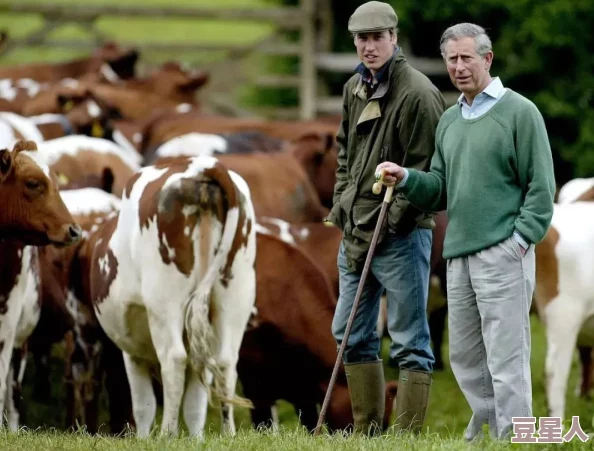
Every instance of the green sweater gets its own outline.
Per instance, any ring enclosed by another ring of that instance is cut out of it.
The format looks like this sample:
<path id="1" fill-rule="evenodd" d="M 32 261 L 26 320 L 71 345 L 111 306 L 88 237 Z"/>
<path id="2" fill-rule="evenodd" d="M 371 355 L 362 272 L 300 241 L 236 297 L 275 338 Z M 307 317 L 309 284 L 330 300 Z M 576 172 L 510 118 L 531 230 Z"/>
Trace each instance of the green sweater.
<path id="1" fill-rule="evenodd" d="M 544 237 L 552 220 L 555 185 L 552 156 L 544 121 L 536 106 L 529 100 L 508 88 L 503 97 L 486 113 L 478 118 L 466 119 L 462 116 L 459 105 L 452 106 L 441 117 L 436 134 L 436 147 L 429 172 L 407 169 L 409 174 L 404 186 L 398 188 L 412 204 L 425 211 L 438 211 L 446 209 L 449 221 L 444 242 L 443 257 L 447 259 L 472 254 L 496 244 L 511 236 L 515 228 L 530 243 L 539 243 Z"/>

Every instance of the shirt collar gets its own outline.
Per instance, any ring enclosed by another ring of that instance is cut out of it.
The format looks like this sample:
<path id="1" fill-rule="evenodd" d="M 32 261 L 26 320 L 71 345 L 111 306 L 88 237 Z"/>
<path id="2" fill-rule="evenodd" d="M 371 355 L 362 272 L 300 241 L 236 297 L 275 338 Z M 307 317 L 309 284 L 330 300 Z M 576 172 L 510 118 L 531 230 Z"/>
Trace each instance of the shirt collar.
<path id="1" fill-rule="evenodd" d="M 384 81 L 389 71 L 389 67 L 394 57 L 398 51 L 400 47 L 396 47 L 393 54 L 390 58 L 382 67 L 376 74 L 377 83 L 379 84 Z M 363 81 L 372 84 L 373 80 L 373 77 L 370 70 L 361 62 L 355 69 L 355 73 L 356 72 L 362 75 Z"/>
<path id="2" fill-rule="evenodd" d="M 477 97 L 484 94 L 493 98 L 498 99 L 504 92 L 504 87 L 499 77 L 494 77 L 486 88 L 482 92 L 477 95 Z M 466 99 L 462 93 L 456 102 L 460 105 L 464 104 L 464 105 L 468 106 Z"/>

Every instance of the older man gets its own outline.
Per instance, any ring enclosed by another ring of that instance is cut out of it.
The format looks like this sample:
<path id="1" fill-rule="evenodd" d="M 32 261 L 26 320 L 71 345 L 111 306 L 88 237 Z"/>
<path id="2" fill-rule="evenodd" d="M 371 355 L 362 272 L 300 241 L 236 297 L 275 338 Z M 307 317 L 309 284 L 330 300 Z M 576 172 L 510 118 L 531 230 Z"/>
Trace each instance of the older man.
<path id="1" fill-rule="evenodd" d="M 447 207 L 449 222 L 444 243 L 444 256 L 447 260 L 450 362 L 456 378 L 473 412 L 465 436 L 469 440 L 481 435 L 482 424 L 488 424 L 492 436 L 507 440 L 512 430 L 512 417 L 532 417 L 532 392 L 530 362 L 531 339 L 529 313 L 535 280 L 535 244 L 544 238 L 552 219 L 555 184 L 551 151 L 543 118 L 533 103 L 513 90 L 504 87 L 500 79 L 490 75 L 493 53 L 490 40 L 482 27 L 467 22 L 447 28 L 441 39 L 441 51 L 452 82 L 462 93 L 457 103 L 443 114 L 437 130 L 436 148 L 429 173 L 389 163 L 378 164 L 377 171 L 386 170 L 388 184 L 394 183 L 413 205 L 430 212 Z"/>
<path id="2" fill-rule="evenodd" d="M 383 161 L 396 161 L 416 168 L 420 171 L 428 170 L 434 148 L 435 129 L 446 105 L 442 95 L 426 76 L 410 66 L 397 43 L 397 16 L 390 4 L 372 1 L 358 7 L 349 20 L 349 28 L 361 63 L 344 87 L 342 120 L 337 137 L 339 148 L 337 179 L 332 210 L 328 219 L 342 230 L 343 236 L 337 260 L 340 276 L 340 293 L 332 327 L 334 338 L 341 344 L 360 280 L 362 269 L 377 221 L 383 197 L 372 193 L 376 166 Z M 409 205 L 403 196 L 397 196 L 389 209 L 387 225 L 382 231 L 343 358 L 351 397 L 356 431 L 373 432 L 381 426 L 384 409 L 384 372 L 380 352 L 380 340 L 376 332 L 380 295 L 386 290 L 388 303 L 388 330 L 392 340 L 390 355 L 399 367 L 399 387 L 396 403 L 396 425 L 420 431 L 426 412 L 434 360 L 426 315 L 429 280 L 433 217 Z"/>

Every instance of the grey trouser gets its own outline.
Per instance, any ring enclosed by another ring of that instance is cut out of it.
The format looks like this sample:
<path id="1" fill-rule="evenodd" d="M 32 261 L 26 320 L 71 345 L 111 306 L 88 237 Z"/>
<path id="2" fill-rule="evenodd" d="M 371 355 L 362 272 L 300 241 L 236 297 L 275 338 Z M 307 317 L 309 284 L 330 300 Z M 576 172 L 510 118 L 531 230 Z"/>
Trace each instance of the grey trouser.
<path id="1" fill-rule="evenodd" d="M 530 361 L 531 339 L 529 314 L 535 280 L 535 260 L 534 245 L 521 257 L 519 245 L 511 235 L 501 243 L 469 256 L 449 260 L 447 266 L 447 280 L 450 362 L 454 375 L 472 410 L 473 414 L 466 430 L 465 438 L 469 440 L 481 435 L 482 424 L 488 424 L 491 436 L 503 440 L 508 440 L 512 431 L 512 417 L 532 417 L 532 390 Z"/>

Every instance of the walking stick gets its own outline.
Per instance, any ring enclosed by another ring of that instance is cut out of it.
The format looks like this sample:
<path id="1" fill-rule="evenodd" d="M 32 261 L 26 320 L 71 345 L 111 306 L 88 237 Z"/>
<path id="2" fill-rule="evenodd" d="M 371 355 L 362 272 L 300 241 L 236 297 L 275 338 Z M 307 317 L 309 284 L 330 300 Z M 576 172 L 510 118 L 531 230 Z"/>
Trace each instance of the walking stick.
<path id="1" fill-rule="evenodd" d="M 391 200 L 394 186 L 388 186 L 383 200 L 377 224 L 372 239 L 360 280 L 358 288 L 345 331 L 328 387 L 319 417 L 317 425 L 314 431 L 314 436 L 318 435 L 323 424 L 333 388 L 337 377 L 338 369 L 341 363 L 344 350 L 346 346 L 357 310 L 359 302 L 367 276 L 380 231 L 383 225 L 384 220 L 387 208 Z M 375 195 L 380 194 L 384 181 L 384 169 L 376 176 L 377 182 L 373 185 L 372 190 Z"/>

